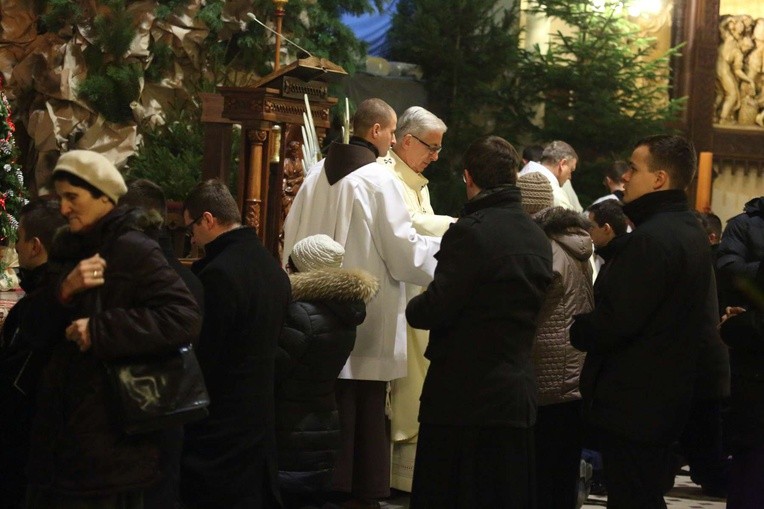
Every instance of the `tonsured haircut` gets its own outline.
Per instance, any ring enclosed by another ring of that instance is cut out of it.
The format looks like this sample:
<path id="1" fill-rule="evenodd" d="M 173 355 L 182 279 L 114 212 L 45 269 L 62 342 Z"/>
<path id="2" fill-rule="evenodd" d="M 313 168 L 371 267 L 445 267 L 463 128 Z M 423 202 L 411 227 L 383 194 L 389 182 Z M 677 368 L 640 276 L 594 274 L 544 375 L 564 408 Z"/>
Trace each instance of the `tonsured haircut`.
<path id="1" fill-rule="evenodd" d="M 365 136 L 372 127 L 376 124 L 380 124 L 383 128 L 388 126 L 392 123 L 395 112 L 389 104 L 382 100 L 377 98 L 371 98 L 363 101 L 358 107 L 353 118 L 353 127 L 354 135 L 361 137 Z"/>

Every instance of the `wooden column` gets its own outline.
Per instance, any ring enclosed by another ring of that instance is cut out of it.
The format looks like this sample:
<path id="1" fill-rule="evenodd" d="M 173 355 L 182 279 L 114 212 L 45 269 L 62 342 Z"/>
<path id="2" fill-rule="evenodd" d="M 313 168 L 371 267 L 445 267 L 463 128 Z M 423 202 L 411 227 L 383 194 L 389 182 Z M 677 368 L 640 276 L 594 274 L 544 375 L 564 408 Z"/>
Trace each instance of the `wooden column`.
<path id="1" fill-rule="evenodd" d="M 265 215 L 263 205 L 266 190 L 264 186 L 265 179 L 263 174 L 266 170 L 263 159 L 263 146 L 268 137 L 268 131 L 260 128 L 248 128 L 246 134 L 249 150 L 247 161 L 246 179 L 244 185 L 244 214 L 243 223 L 254 228 L 262 239 L 264 232 L 262 226 L 265 220 Z"/>
<path id="2" fill-rule="evenodd" d="M 275 7 L 276 28 L 275 47 L 274 71 L 278 71 L 280 67 L 280 57 L 281 39 L 282 23 L 285 12 L 285 5 L 289 0 L 273 0 Z"/>

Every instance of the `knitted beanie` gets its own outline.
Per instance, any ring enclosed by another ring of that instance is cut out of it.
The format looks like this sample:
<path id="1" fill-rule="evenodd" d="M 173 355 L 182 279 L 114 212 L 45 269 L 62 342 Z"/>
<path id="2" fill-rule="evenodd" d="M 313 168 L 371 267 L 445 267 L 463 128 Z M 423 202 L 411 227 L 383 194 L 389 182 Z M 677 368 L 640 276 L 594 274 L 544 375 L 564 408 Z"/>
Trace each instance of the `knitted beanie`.
<path id="1" fill-rule="evenodd" d="M 553 206 L 554 202 L 552 187 L 546 177 L 539 172 L 532 172 L 519 177 L 517 180 L 517 185 L 521 191 L 522 208 L 530 215 L 549 207 Z"/>
<path id="2" fill-rule="evenodd" d="M 341 245 L 325 234 L 318 234 L 304 238 L 295 244 L 291 253 L 290 258 L 297 269 L 301 272 L 330 268 L 340 268 L 342 264 L 345 251 Z"/>
<path id="3" fill-rule="evenodd" d="M 125 182 L 121 174 L 114 165 L 105 157 L 99 153 L 87 150 L 72 150 L 61 155 L 56 164 L 53 173 L 64 171 L 76 176 L 88 183 L 103 193 L 116 204 L 127 191 Z"/>

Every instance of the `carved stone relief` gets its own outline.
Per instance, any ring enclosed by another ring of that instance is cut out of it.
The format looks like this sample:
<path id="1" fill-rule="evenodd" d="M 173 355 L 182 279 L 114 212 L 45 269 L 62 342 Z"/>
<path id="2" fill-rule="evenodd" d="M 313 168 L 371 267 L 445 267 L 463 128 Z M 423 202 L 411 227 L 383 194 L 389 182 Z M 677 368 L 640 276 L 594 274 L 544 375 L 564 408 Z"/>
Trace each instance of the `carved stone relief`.
<path id="1" fill-rule="evenodd" d="M 764 18 L 755 19 L 749 15 L 721 15 L 719 23 L 720 42 L 716 64 L 716 92 L 714 108 L 715 112 L 714 123 L 722 127 L 727 126 L 759 129 L 764 128 Z"/>

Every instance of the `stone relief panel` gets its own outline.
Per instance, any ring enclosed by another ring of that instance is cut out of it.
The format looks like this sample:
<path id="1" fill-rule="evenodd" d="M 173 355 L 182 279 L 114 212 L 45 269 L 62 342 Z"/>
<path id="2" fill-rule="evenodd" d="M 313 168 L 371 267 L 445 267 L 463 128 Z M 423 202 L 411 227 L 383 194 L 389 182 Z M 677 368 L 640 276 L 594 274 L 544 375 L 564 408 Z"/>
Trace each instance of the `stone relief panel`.
<path id="1" fill-rule="evenodd" d="M 714 124 L 721 127 L 760 129 L 764 128 L 764 17 L 755 18 L 748 14 L 738 15 L 725 14 L 719 17 L 719 33 L 720 39 L 716 64 L 716 87 Z"/>

